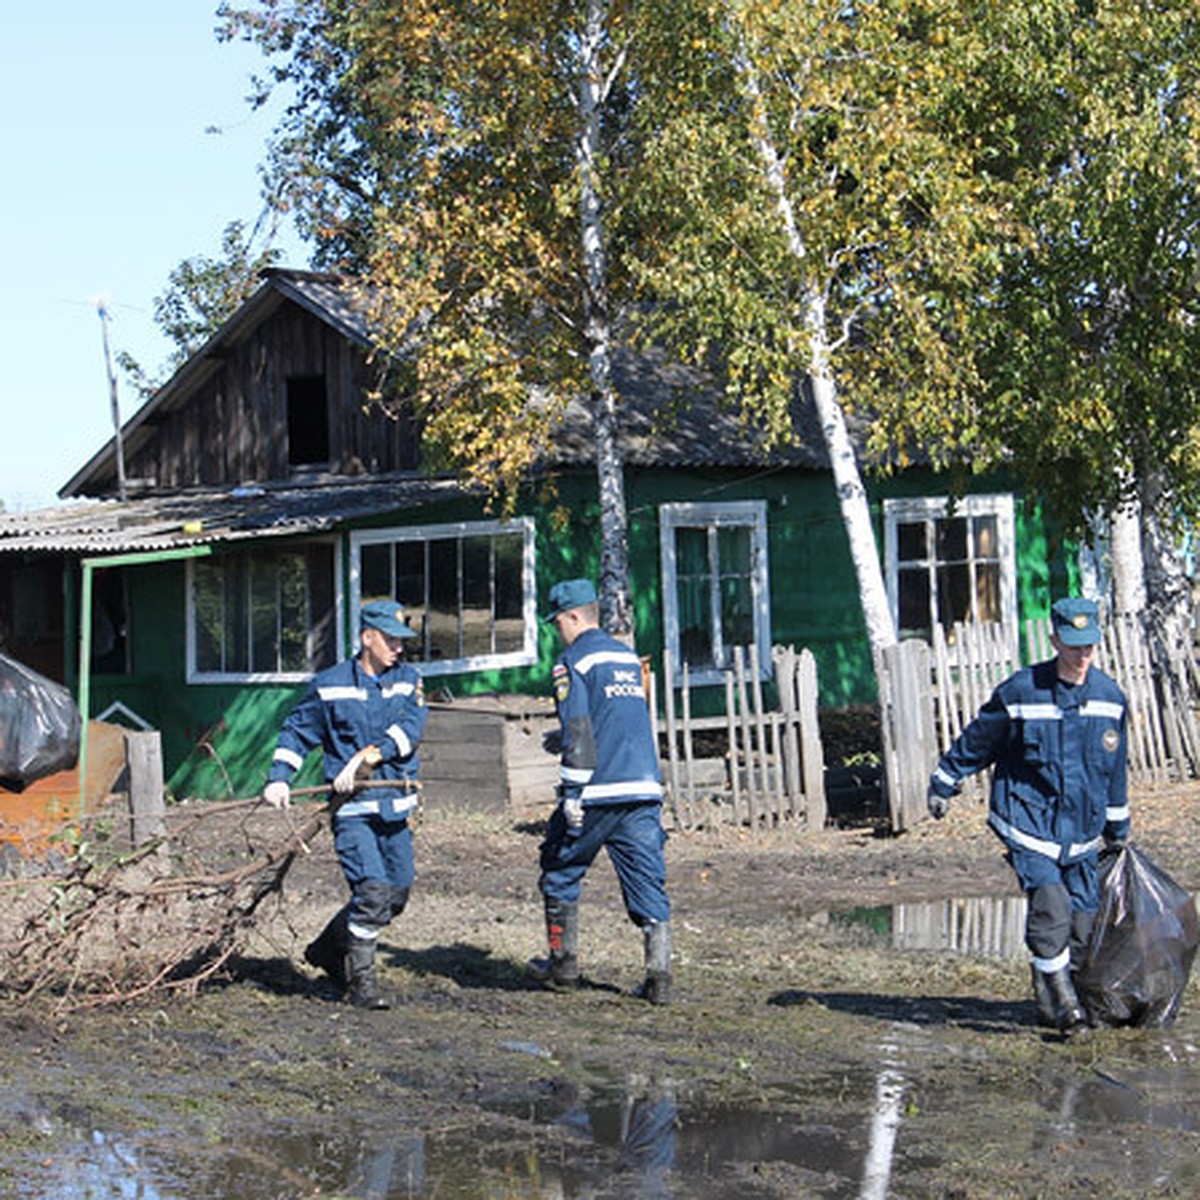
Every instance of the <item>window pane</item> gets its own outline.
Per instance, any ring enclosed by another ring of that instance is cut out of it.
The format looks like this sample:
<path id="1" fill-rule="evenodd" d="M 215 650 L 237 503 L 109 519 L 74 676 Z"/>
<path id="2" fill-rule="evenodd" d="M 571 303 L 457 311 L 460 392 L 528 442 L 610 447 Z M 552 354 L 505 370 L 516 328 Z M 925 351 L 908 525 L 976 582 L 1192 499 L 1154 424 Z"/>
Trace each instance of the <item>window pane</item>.
<path id="1" fill-rule="evenodd" d="M 743 525 L 739 527 L 722 527 L 717 530 L 718 558 L 719 570 L 722 575 L 735 574 L 748 577 L 752 569 L 751 552 L 751 530 Z"/>
<path id="2" fill-rule="evenodd" d="M 224 645 L 223 669 L 228 672 L 244 673 L 249 669 L 248 650 L 249 592 L 249 577 L 248 562 L 244 557 L 228 559 L 225 564 L 224 579 L 223 641 Z"/>
<path id="3" fill-rule="evenodd" d="M 737 646 L 748 647 L 754 642 L 754 623 L 753 600 L 750 578 L 743 576 L 723 578 L 721 582 L 721 604 L 722 644 L 726 664 L 732 661 L 732 649 Z"/>
<path id="4" fill-rule="evenodd" d="M 222 655 L 222 642 L 223 575 L 217 563 L 207 561 L 197 563 L 194 570 L 193 611 L 196 670 L 203 672 L 220 672 L 223 666 Z"/>
<path id="5" fill-rule="evenodd" d="M 966 518 L 948 518 L 936 520 L 936 555 L 939 562 L 964 561 L 968 558 L 968 546 L 967 542 L 968 528 Z"/>
<path id="6" fill-rule="evenodd" d="M 998 541 L 997 522 L 994 515 L 975 517 L 973 523 L 975 542 L 975 553 L 977 558 L 998 559 Z"/>
<path id="7" fill-rule="evenodd" d="M 976 566 L 976 621 L 1000 623 L 1002 619 L 1000 595 L 1000 569 L 998 563 L 984 563 Z"/>
<path id="8" fill-rule="evenodd" d="M 429 655 L 430 660 L 458 658 L 462 656 L 460 651 L 458 609 L 459 599 L 458 538 L 432 539 L 428 544 L 428 606 L 427 617 Z"/>
<path id="9" fill-rule="evenodd" d="M 928 639 L 932 636 L 929 573 L 925 568 L 901 570 L 897 573 L 899 622 L 899 633 L 901 637 L 920 636 Z"/>
<path id="10" fill-rule="evenodd" d="M 710 598 L 707 578 L 694 578 L 689 580 L 679 580 L 678 589 L 680 653 L 683 661 L 694 667 L 713 665 L 713 649 L 710 622 Z"/>
<path id="11" fill-rule="evenodd" d="M 462 652 L 464 656 L 484 655 L 492 651 L 492 607 L 491 603 L 492 581 L 491 539 L 487 537 L 467 537 L 462 540 Z"/>
<path id="12" fill-rule="evenodd" d="M 360 591 L 363 598 L 395 598 L 392 574 L 392 548 L 390 544 L 376 543 L 362 546 L 360 557 Z"/>
<path id="13" fill-rule="evenodd" d="M 939 566 L 937 573 L 938 589 L 938 619 L 944 627 L 948 628 L 953 624 L 971 619 L 970 603 L 971 596 L 969 570 L 965 564 Z"/>
<path id="14" fill-rule="evenodd" d="M 714 650 L 712 622 L 712 582 L 708 554 L 708 532 L 707 528 L 681 527 L 676 530 L 675 543 L 677 570 L 680 652 L 683 661 L 694 667 L 713 665 Z"/>
<path id="15" fill-rule="evenodd" d="M 516 652 L 522 649 L 524 643 L 523 540 L 520 534 L 500 534 L 494 539 L 495 575 L 495 650 L 500 653 Z"/>
<path id="16" fill-rule="evenodd" d="M 927 524 L 923 522 L 902 522 L 897 524 L 897 535 L 898 557 L 901 562 L 916 560 L 925 561 L 928 556 Z"/>
<path id="17" fill-rule="evenodd" d="M 278 628 L 279 609 L 277 604 L 278 560 L 275 555 L 269 555 L 253 564 L 251 582 L 251 669 L 258 672 L 270 672 L 278 670 L 279 657 Z"/>
<path id="18" fill-rule="evenodd" d="M 254 669 L 281 670 L 287 672 L 302 672 L 309 668 L 309 630 L 313 622 L 307 583 L 308 565 L 305 557 L 299 554 L 290 553 L 281 556 L 278 565 L 278 589 L 279 605 L 278 622 L 279 638 L 278 661 L 276 666 L 258 667 Z"/>
<path id="19" fill-rule="evenodd" d="M 196 564 L 193 573 L 195 670 L 202 673 L 247 674 L 307 673 L 333 664 L 336 658 L 336 620 L 334 610 L 334 549 L 324 543 L 293 550 L 232 555 Z"/>
<path id="20" fill-rule="evenodd" d="M 693 576 L 708 576 L 709 572 L 707 528 L 681 527 L 676 530 L 675 548 L 676 552 L 677 571 L 678 577 Z"/>
<path id="21" fill-rule="evenodd" d="M 751 575 L 752 567 L 752 548 L 751 529 L 746 526 L 724 526 L 717 529 L 718 560 L 721 577 L 720 582 L 721 650 L 725 665 L 732 661 L 732 649 L 736 646 L 749 646 L 754 640 L 754 617 Z"/>
<path id="22" fill-rule="evenodd" d="M 429 656 L 427 631 L 426 544 L 422 541 L 403 541 L 394 544 L 395 581 L 392 596 L 404 606 L 406 618 L 411 627 L 420 635 L 420 641 L 406 643 L 406 656 L 412 658 L 425 658 Z"/>

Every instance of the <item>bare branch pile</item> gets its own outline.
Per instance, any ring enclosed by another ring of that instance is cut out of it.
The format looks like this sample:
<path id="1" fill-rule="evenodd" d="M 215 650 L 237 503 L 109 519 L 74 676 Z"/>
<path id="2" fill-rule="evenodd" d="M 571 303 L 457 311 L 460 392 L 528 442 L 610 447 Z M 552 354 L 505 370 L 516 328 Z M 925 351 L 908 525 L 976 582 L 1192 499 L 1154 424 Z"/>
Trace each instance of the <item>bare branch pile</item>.
<path id="1" fill-rule="evenodd" d="M 287 828 L 282 837 L 278 818 L 264 825 L 260 799 L 188 804 L 186 814 L 169 819 L 168 836 L 101 863 L 99 852 L 81 838 L 62 866 L 28 878 L 0 881 L 9 916 L 0 937 L 3 960 L 0 997 L 17 1004 L 49 996 L 62 1008 L 75 1008 L 124 1002 L 160 989 L 190 992 L 217 973 L 244 948 L 263 902 L 280 894 L 287 871 L 328 823 L 328 805 L 280 813 Z"/>

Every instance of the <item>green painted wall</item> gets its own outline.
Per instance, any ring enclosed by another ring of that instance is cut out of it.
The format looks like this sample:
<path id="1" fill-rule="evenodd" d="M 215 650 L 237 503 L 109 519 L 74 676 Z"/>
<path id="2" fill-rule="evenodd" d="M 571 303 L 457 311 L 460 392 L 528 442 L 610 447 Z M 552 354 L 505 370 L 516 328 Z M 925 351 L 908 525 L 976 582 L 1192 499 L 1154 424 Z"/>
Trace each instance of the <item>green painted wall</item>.
<path id="1" fill-rule="evenodd" d="M 831 480 L 822 474 L 777 471 L 629 471 L 626 483 L 637 648 L 660 666 L 662 647 L 658 507 L 668 501 L 766 500 L 773 642 L 811 648 L 817 660 L 822 706 L 833 707 L 874 701 L 874 682 L 853 569 Z M 278 728 L 300 691 L 297 686 L 185 684 L 185 565 L 180 561 L 133 568 L 129 572 L 133 674 L 92 677 L 92 712 L 99 712 L 116 699 L 162 730 L 164 761 L 172 793 L 217 799 L 256 794 L 266 773 Z M 539 607 L 555 579 L 597 573 L 599 514 L 593 475 L 561 478 L 554 503 L 569 517 L 564 528 L 557 527 L 546 504 L 530 502 L 522 511 L 539 513 L 536 538 Z M 1074 582 L 1061 549 L 1038 512 L 1017 508 L 1017 544 L 1021 619 L 1046 615 L 1052 598 Z M 558 648 L 552 629 L 539 626 L 539 661 L 531 668 L 436 678 L 436 686 L 457 695 L 492 693 L 548 694 L 550 668 Z M 878 541 L 882 544 L 881 501 L 886 496 L 942 494 L 945 490 L 923 473 L 874 483 L 870 494 Z M 479 507 L 457 502 L 405 514 L 405 523 L 436 523 L 478 518 Z M 722 701 L 721 688 L 695 698 L 698 713 Z M 1003 480 L 976 480 L 971 491 L 1007 491 Z M 298 782 L 316 782 L 315 759 Z M 380 519 L 378 525 L 396 525 L 396 519 Z"/>

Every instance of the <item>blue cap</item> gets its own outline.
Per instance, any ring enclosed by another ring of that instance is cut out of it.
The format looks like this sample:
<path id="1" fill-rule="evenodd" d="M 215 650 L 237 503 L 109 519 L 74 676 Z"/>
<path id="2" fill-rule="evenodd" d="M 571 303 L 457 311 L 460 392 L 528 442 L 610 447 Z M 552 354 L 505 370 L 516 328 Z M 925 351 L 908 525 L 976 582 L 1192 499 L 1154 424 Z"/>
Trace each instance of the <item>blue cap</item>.
<path id="1" fill-rule="evenodd" d="M 415 632 L 405 623 L 403 606 L 392 600 L 381 599 L 370 601 L 362 605 L 360 612 L 361 629 L 376 629 L 390 636 L 404 638 L 416 636 Z"/>
<path id="2" fill-rule="evenodd" d="M 561 581 L 552 586 L 549 595 L 549 610 L 542 620 L 549 622 L 568 610 L 596 602 L 597 594 L 593 583 L 589 579 L 582 578 Z"/>
<path id="3" fill-rule="evenodd" d="M 1053 629 L 1059 640 L 1066 646 L 1083 646 L 1097 644 L 1103 639 L 1098 621 L 1098 607 L 1095 601 L 1081 598 L 1067 598 L 1056 601 L 1052 607 Z"/>

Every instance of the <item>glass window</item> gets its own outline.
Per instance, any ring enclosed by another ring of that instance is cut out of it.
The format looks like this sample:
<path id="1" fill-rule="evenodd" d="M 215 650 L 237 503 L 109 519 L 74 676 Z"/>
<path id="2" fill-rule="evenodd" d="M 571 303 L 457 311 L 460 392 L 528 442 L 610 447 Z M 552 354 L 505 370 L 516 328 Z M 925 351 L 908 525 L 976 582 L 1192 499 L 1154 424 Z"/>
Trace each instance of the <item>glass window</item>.
<path id="1" fill-rule="evenodd" d="M 409 622 L 420 639 L 406 646 L 406 657 L 420 664 L 424 676 L 531 664 L 536 661 L 537 629 L 534 565 L 534 523 L 530 517 L 508 522 L 479 522 L 359 532 L 351 536 L 351 607 L 374 597 L 393 597 L 404 605 Z"/>
<path id="2" fill-rule="evenodd" d="M 667 646 L 675 663 L 677 683 L 683 663 L 688 663 L 690 679 L 700 683 L 721 681 L 721 672 L 733 663 L 734 648 L 757 645 L 765 673 L 770 667 L 770 644 L 765 503 L 756 501 L 724 504 L 666 504 L 660 510 L 664 616 Z"/>
<path id="3" fill-rule="evenodd" d="M 336 552 L 333 543 L 323 542 L 221 554 L 189 563 L 189 680 L 283 679 L 303 679 L 337 661 L 336 581 Z"/>
<path id="4" fill-rule="evenodd" d="M 1015 588 L 1015 552 L 1012 497 L 1008 495 L 981 495 L 961 498 L 953 503 L 946 497 L 884 500 L 885 548 L 889 594 L 900 637 L 920 637 L 930 641 L 935 623 L 941 626 L 952 640 L 954 626 L 961 623 L 1001 624 L 1016 643 L 1017 627 Z"/>

